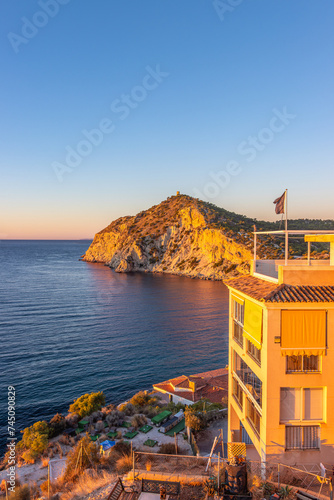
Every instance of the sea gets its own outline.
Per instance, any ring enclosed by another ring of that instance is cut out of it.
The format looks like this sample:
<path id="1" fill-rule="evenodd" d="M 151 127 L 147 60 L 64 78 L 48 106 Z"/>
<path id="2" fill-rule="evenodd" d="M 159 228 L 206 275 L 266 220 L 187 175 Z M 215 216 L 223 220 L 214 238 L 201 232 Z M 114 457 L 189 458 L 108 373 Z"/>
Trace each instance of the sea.
<path id="1" fill-rule="evenodd" d="M 86 393 L 104 391 L 107 403 L 117 404 L 128 399 L 140 390 L 152 389 L 152 384 L 184 374 L 188 375 L 224 367 L 228 361 L 228 292 L 226 286 L 219 282 L 169 275 L 142 273 L 118 274 L 105 265 L 88 263 L 78 260 L 87 249 L 91 241 L 22 241 L 6 240 L 0 242 L 0 329 L 1 333 L 0 368 L 0 393 L 1 453 L 9 438 L 7 420 L 7 399 L 8 387 L 15 387 L 15 437 L 20 438 L 20 431 L 39 420 L 49 420 L 57 412 L 65 414 L 73 400 Z"/>

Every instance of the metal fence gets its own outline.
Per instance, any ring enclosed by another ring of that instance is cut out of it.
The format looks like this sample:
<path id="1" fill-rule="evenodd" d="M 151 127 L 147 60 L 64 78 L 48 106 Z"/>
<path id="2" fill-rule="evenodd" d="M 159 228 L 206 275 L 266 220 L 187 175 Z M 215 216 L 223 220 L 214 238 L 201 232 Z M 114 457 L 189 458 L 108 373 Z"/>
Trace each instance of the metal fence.
<path id="1" fill-rule="evenodd" d="M 219 476 L 224 483 L 227 459 L 195 456 L 173 455 L 166 455 L 134 451 L 134 466 L 133 470 L 135 478 L 159 478 L 171 481 L 191 482 L 196 483 L 214 476 Z M 295 467 L 273 462 L 265 462 L 247 461 L 247 484 L 250 491 L 264 486 L 270 489 L 270 485 L 278 489 L 287 485 L 296 489 L 302 489 L 317 497 L 330 498 L 330 479 L 333 471 L 328 468 L 326 472 L 327 480 L 322 482 L 320 466 L 316 464 L 311 464 L 307 467 L 303 464 Z"/>

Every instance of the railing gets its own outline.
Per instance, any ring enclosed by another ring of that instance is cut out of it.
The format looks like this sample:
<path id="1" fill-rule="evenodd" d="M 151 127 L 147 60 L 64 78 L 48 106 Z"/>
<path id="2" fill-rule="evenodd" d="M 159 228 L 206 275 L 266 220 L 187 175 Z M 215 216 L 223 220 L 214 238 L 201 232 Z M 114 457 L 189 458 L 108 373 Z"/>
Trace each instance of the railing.
<path id="1" fill-rule="evenodd" d="M 136 480 L 147 479 L 156 479 L 166 481 L 178 481 L 182 484 L 203 481 L 210 476 L 217 477 L 219 469 L 220 478 L 224 479 L 227 459 L 176 455 L 167 455 L 139 452 L 134 452 L 135 476 Z M 332 464 L 325 465 L 328 479 L 322 480 L 324 484 L 320 484 L 321 472 L 319 464 L 312 464 L 304 465 L 298 464 L 294 467 L 274 462 L 265 462 L 247 461 L 247 483 L 249 491 L 253 491 L 255 484 L 262 484 L 268 482 L 278 489 L 282 486 L 287 485 L 296 489 L 301 489 L 317 496 L 330 498 L 330 487 L 329 480 L 332 476 Z"/>

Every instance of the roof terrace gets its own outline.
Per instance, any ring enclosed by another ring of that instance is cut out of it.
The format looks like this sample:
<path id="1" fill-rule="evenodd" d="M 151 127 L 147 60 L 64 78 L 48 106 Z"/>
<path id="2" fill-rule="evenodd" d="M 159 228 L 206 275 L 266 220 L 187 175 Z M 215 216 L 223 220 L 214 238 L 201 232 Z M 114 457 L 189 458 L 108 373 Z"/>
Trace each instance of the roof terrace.
<path id="1" fill-rule="evenodd" d="M 251 272 L 252 275 L 263 280 L 279 284 L 286 283 L 292 285 L 334 285 L 334 232 L 309 230 L 311 231 L 291 230 L 283 230 L 281 231 L 254 231 L 254 258 L 252 263 Z M 257 259 L 257 244 L 259 235 L 275 235 L 284 236 L 285 240 L 285 259 L 277 259 L 273 260 L 267 259 Z M 303 260 L 300 256 L 289 260 L 289 236 L 296 238 L 303 238 L 308 245 L 307 258 Z M 323 259 L 321 260 L 311 259 L 311 242 L 330 243 L 330 259 Z"/>

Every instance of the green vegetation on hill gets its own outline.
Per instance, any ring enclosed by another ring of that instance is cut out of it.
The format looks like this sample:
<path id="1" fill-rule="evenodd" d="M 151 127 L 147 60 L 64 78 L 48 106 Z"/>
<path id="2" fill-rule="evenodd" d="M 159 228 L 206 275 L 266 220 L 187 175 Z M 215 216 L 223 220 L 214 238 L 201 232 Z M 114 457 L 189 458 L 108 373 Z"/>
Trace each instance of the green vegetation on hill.
<path id="1" fill-rule="evenodd" d="M 102 391 L 98 392 L 89 394 L 84 394 L 74 401 L 74 403 L 70 405 L 69 410 L 70 413 L 74 413 L 81 417 L 86 416 L 84 415 L 89 415 L 94 412 L 100 410 L 105 404 L 105 397 Z"/>
<path id="2" fill-rule="evenodd" d="M 31 426 L 24 429 L 23 434 L 22 440 L 18 444 L 18 449 L 24 450 L 22 454 L 23 459 L 28 462 L 32 462 L 43 453 L 46 449 L 48 445 L 49 431 L 49 427 L 47 421 L 38 421 Z"/>

